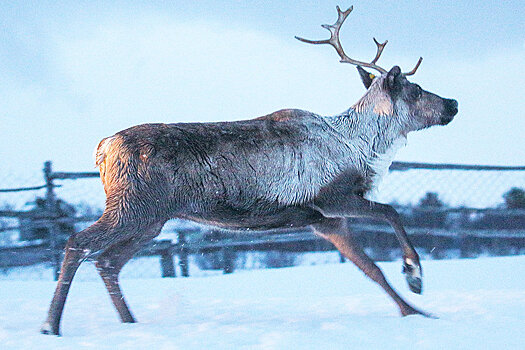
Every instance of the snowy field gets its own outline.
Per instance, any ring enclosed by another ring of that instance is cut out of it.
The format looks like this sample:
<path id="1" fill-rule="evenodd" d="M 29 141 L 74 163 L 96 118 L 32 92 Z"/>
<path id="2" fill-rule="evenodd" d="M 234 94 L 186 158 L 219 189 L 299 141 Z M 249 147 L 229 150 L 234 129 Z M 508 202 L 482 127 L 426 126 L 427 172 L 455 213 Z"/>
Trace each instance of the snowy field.
<path id="1" fill-rule="evenodd" d="M 425 278 L 423 296 L 410 294 L 400 271 L 400 262 L 380 264 L 395 288 L 413 304 L 436 315 L 440 319 L 429 319 L 418 316 L 399 317 L 397 309 L 382 290 L 368 280 L 351 264 L 334 264 L 267 270 L 239 271 L 231 275 L 167 279 L 124 279 L 122 284 L 129 303 L 140 324 L 120 324 L 101 282 L 94 278 L 74 281 L 63 318 L 62 337 L 46 336 L 37 333 L 44 318 L 56 283 L 47 281 L 0 280 L 0 349 L 419 349 L 525 349 L 525 256 L 514 257 L 460 260 L 423 261 Z M 87 264 L 81 274 L 95 274 L 94 269 Z"/>

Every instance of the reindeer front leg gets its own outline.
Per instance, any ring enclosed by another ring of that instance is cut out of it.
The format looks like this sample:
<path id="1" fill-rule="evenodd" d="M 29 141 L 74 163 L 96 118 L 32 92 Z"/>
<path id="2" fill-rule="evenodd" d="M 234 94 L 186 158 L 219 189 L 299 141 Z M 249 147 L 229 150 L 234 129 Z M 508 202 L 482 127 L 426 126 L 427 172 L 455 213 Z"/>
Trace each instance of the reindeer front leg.
<path id="1" fill-rule="evenodd" d="M 348 231 L 345 219 L 337 219 L 327 219 L 317 224 L 312 225 L 315 233 L 325 239 L 331 242 L 343 255 L 349 259 L 362 271 L 371 279 L 382 287 L 398 306 L 402 315 L 405 316 L 415 314 L 420 314 L 427 317 L 435 317 L 431 315 L 415 308 L 406 302 L 388 283 L 380 268 L 368 257 L 360 246 L 356 242 Z"/>
<path id="2" fill-rule="evenodd" d="M 356 194 L 349 194 L 345 191 L 338 190 L 325 191 L 314 202 L 314 207 L 326 217 L 331 218 L 351 217 L 358 218 L 369 218 L 387 221 L 394 229 L 397 238 L 403 251 L 403 272 L 406 276 L 407 283 L 411 291 L 418 294 L 422 293 L 422 270 L 419 257 L 410 241 L 402 224 L 398 213 L 392 206 L 370 201 Z"/>

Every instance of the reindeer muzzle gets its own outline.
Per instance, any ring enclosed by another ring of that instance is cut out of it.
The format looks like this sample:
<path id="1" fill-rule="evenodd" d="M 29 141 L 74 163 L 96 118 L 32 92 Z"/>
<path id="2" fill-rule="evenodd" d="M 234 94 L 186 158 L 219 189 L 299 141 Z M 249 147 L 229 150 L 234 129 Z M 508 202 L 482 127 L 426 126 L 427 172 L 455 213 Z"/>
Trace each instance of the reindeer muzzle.
<path id="1" fill-rule="evenodd" d="M 446 125 L 452 121 L 454 117 L 458 112 L 458 103 L 456 100 L 452 99 L 445 99 L 444 104 L 444 109 L 443 114 L 441 118 L 441 125 Z"/>

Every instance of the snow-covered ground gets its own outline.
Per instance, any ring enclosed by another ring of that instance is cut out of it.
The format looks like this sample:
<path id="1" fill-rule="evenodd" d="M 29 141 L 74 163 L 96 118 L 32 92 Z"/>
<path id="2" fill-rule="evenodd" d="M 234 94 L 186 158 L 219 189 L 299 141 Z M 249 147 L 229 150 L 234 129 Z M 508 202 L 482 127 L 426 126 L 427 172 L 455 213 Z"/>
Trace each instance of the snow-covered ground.
<path id="1" fill-rule="evenodd" d="M 56 283 L 45 281 L 0 280 L 0 349 L 310 349 L 525 349 L 525 256 L 503 258 L 484 258 L 469 260 L 424 261 L 424 292 L 422 296 L 411 294 L 405 285 L 399 262 L 380 264 L 395 288 L 412 303 L 424 310 L 434 313 L 440 319 L 430 319 L 417 316 L 399 317 L 397 309 L 382 290 L 364 277 L 352 264 L 334 264 L 267 270 L 239 271 L 231 275 L 167 279 L 123 279 L 122 285 L 129 303 L 140 323 L 120 324 L 101 281 L 94 279 L 79 279 L 73 283 L 62 323 L 62 337 L 39 335 L 38 330 L 44 317 Z M 93 267 L 85 266 L 82 274 L 95 274 Z"/>

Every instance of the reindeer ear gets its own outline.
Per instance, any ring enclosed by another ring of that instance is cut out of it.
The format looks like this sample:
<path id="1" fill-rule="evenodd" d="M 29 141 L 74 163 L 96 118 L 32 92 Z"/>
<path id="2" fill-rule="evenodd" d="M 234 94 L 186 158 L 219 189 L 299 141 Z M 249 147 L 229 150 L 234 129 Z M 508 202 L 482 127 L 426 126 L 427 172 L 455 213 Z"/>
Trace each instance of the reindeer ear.
<path id="1" fill-rule="evenodd" d="M 386 85 L 390 91 L 394 91 L 397 87 L 399 84 L 401 75 L 401 71 L 399 66 L 394 66 L 387 74 L 385 81 Z"/>
<path id="2" fill-rule="evenodd" d="M 358 64 L 357 69 L 358 71 L 362 81 L 366 89 L 368 89 L 372 83 L 372 82 L 375 77 L 375 75 L 365 70 L 360 66 Z"/>

